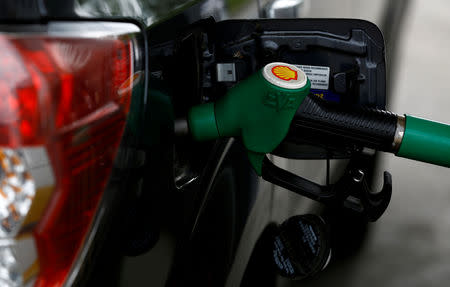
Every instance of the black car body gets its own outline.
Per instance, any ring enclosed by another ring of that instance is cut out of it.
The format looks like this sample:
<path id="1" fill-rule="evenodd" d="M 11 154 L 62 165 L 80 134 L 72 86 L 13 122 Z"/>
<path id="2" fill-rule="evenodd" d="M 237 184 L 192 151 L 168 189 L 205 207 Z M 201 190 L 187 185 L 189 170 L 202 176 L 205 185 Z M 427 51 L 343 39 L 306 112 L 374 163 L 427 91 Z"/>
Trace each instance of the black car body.
<path id="1" fill-rule="evenodd" d="M 176 138 L 173 134 L 174 120 L 186 115 L 190 107 L 209 99 L 202 91 L 205 83 L 201 65 L 212 55 L 198 53 L 206 42 L 199 31 L 204 27 L 226 19 L 253 17 L 261 17 L 257 7 L 267 7 L 267 3 L 206 0 L 202 1 L 177 0 L 169 1 L 122 0 L 108 1 L 85 0 L 73 1 L 38 0 L 34 1 L 4 1 L 0 6 L 1 31 L 20 35 L 31 32 L 46 33 L 50 24 L 88 22 L 93 24 L 101 22 L 130 23 L 138 27 L 136 40 L 140 63 L 139 69 L 145 72 L 146 80 L 138 84 L 142 97 L 130 107 L 139 116 L 137 133 L 129 123 L 125 128 L 107 185 L 92 222 L 67 276 L 62 286 L 233 286 L 276 285 L 276 275 L 270 264 L 261 262 L 258 253 L 265 243 L 256 244 L 266 228 L 296 214 L 328 212 L 320 205 L 259 179 L 247 160 L 245 150 L 238 139 L 225 139 L 199 144 L 185 138 Z M 301 162 L 291 162 L 277 157 L 277 164 L 317 182 L 334 181 L 338 179 L 347 161 L 337 160 L 331 163 L 331 178 L 326 179 L 329 168 L 324 160 Z M 393 51 L 396 28 L 390 21 L 401 17 L 391 17 L 403 8 L 404 1 L 381 1 L 376 5 L 381 16 L 366 15 L 377 21 L 385 34 L 388 49 Z M 336 10 L 327 10 L 312 2 L 313 8 L 302 8 L 304 17 L 360 17 L 357 1 L 347 1 L 346 6 Z M 366 221 L 339 211 L 336 215 L 336 224 L 345 229 L 348 224 L 359 227 L 354 229 L 356 245 L 338 247 L 354 249 L 366 230 Z M 353 7 L 350 15 L 345 8 Z"/>

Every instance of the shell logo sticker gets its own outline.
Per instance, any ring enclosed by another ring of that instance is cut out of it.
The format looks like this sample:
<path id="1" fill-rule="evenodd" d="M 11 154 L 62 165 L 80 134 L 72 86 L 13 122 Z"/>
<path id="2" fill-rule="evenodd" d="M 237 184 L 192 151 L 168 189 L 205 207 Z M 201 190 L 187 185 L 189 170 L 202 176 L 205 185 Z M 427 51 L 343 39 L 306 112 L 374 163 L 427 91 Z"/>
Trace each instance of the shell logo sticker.
<path id="1" fill-rule="evenodd" d="M 296 80 L 298 79 L 297 71 L 294 70 L 289 67 L 285 66 L 282 66 L 278 65 L 273 67 L 272 70 L 273 75 L 274 75 L 278 78 L 285 81 Z"/>

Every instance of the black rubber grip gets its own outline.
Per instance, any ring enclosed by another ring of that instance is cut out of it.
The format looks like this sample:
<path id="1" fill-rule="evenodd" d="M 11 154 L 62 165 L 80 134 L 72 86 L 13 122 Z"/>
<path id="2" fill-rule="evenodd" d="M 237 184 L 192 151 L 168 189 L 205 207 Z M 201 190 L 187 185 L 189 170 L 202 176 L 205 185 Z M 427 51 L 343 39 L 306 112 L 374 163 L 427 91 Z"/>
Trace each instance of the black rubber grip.
<path id="1" fill-rule="evenodd" d="M 398 116 L 389 112 L 375 109 L 357 108 L 347 108 L 335 103 L 326 101 L 314 95 L 310 94 L 305 99 L 297 111 L 291 125 L 289 133 L 286 140 L 295 140 L 295 138 L 301 138 L 302 133 L 314 133 L 316 137 L 328 142 L 334 141 L 339 145 L 345 144 L 362 146 L 384 151 L 391 151 L 395 135 Z"/>

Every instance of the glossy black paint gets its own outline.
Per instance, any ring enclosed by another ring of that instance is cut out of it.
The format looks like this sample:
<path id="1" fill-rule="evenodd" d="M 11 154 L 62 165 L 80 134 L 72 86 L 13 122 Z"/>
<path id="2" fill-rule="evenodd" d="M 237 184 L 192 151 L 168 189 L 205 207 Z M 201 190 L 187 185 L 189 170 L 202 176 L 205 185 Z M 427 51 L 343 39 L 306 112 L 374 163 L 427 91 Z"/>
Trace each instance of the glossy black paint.
<path id="1" fill-rule="evenodd" d="M 129 127 L 122 142 L 122 150 L 135 149 L 145 157 L 139 170 L 129 170 L 129 178 L 122 177 L 122 193 L 129 194 L 117 210 L 116 215 L 117 219 L 108 235 L 103 248 L 103 256 L 99 256 L 88 285 L 93 287 L 110 275 L 110 270 L 118 270 L 122 254 L 137 255 L 149 250 L 157 240 L 160 229 L 169 230 L 177 239 L 173 265 L 167 281 L 169 285 L 184 286 L 191 283 L 202 286 L 218 285 L 223 284 L 232 262 L 237 244 L 257 189 L 257 179 L 246 160 L 245 154 L 240 145 L 232 141 L 219 141 L 215 143 L 193 144 L 189 138 L 175 140 L 172 133 L 173 119 L 185 114 L 191 105 L 200 101 L 198 79 L 201 75 L 195 71 L 199 64 L 193 53 L 197 51 L 196 46 L 201 39 L 186 29 L 189 24 L 199 19 L 200 3 L 166 21 L 146 31 L 149 39 L 149 81 L 150 89 L 148 102 L 136 105 L 143 120 L 139 125 L 146 133 L 137 135 L 133 133 L 133 128 Z M 194 182 L 180 189 L 174 183 L 174 161 L 179 161 L 198 177 Z M 186 32 L 187 40 L 180 43 L 178 40 L 182 32 Z M 117 279 L 108 278 L 111 284 L 117 284 Z M 136 190 L 130 193 L 131 186 L 136 186 Z M 179 81 L 179 85 L 172 84 Z"/>
<path id="2" fill-rule="evenodd" d="M 223 285 L 234 258 L 235 251 L 257 190 L 257 178 L 247 161 L 245 152 L 240 144 L 230 140 L 220 140 L 215 143 L 194 143 L 188 138 L 176 139 L 174 147 L 176 166 L 184 165 L 199 178 L 190 185 L 176 192 L 183 193 L 183 198 L 167 217 L 173 219 L 169 225 L 177 232 L 177 246 L 173 266 L 168 279 L 168 286 L 185 286 L 194 284 L 198 286 L 218 286 Z M 201 25 L 189 26 L 195 18 L 189 11 L 181 14 L 149 30 L 150 46 L 150 86 L 172 96 L 175 117 L 185 117 L 190 106 L 204 101 L 202 64 L 206 54 L 199 48 L 204 46 L 205 40 Z M 192 7 L 194 12 L 199 7 Z"/>

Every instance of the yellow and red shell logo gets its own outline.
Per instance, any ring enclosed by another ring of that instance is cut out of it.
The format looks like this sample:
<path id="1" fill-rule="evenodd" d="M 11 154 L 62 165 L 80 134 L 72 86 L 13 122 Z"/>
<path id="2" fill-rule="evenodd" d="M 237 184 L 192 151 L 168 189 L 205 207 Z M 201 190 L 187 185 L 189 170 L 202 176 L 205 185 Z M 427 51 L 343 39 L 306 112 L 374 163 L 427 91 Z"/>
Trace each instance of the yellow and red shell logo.
<path id="1" fill-rule="evenodd" d="M 272 68 L 272 73 L 278 78 L 285 81 L 296 80 L 297 80 L 298 76 L 296 71 L 287 66 L 285 66 L 277 65 Z"/>

